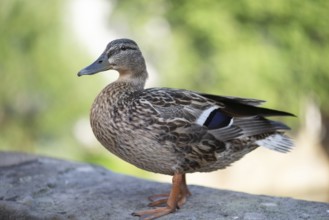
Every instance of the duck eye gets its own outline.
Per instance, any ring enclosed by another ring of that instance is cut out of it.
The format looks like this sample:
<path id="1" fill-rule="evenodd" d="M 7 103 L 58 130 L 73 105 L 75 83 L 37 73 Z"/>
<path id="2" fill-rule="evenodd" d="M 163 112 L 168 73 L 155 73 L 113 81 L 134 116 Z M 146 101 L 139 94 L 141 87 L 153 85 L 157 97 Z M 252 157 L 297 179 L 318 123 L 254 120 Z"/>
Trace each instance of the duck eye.
<path id="1" fill-rule="evenodd" d="M 127 50 L 128 48 L 124 46 L 122 46 L 121 49 L 123 51 Z"/>

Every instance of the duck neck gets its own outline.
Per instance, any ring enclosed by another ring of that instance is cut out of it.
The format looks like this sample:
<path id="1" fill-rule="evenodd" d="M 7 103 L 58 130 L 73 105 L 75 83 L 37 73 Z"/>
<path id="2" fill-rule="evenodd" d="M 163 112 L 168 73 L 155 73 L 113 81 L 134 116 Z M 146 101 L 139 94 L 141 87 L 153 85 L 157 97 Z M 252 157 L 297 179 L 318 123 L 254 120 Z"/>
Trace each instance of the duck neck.
<path id="1" fill-rule="evenodd" d="M 123 101 L 141 91 L 144 89 L 145 82 L 147 77 L 147 72 L 142 73 L 138 74 L 132 74 L 128 72 L 123 73 L 121 71 L 119 77 L 116 81 L 111 83 L 103 89 L 103 90 L 99 95 L 97 99 L 104 100 L 111 103 L 111 105 L 115 104 L 121 101 Z M 111 96 L 110 100 L 107 96 Z M 98 101 L 101 102 L 103 101 Z"/>
<path id="2" fill-rule="evenodd" d="M 147 79 L 148 75 L 147 71 L 146 70 L 136 71 L 124 70 L 126 71 L 119 71 L 120 75 L 117 81 L 116 82 L 121 84 L 126 85 L 125 91 L 139 91 L 144 89 L 145 83 Z"/>

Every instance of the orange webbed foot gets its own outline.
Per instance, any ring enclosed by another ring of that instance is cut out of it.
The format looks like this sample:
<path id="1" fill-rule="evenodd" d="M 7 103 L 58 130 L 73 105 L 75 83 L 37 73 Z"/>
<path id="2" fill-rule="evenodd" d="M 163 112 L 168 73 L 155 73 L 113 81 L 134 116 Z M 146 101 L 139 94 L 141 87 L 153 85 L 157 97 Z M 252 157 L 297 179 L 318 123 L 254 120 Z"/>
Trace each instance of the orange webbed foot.
<path id="1" fill-rule="evenodd" d="M 131 214 L 139 217 L 143 220 L 151 220 L 168 214 L 174 212 L 183 205 L 191 194 L 187 187 L 185 178 L 185 174 L 180 174 L 178 173 L 173 176 L 173 183 L 171 191 L 169 194 L 157 194 L 149 197 L 150 202 L 148 206 L 154 207 L 158 207 L 154 209 L 138 211 Z"/>
<path id="2" fill-rule="evenodd" d="M 152 202 L 148 204 L 149 207 L 153 207 L 164 206 L 166 205 L 170 194 L 169 193 L 167 194 L 156 194 L 149 197 L 147 198 Z"/>
<path id="3" fill-rule="evenodd" d="M 171 207 L 167 206 L 165 207 L 161 207 L 153 209 L 147 210 L 139 211 L 132 213 L 132 215 L 137 216 L 139 216 L 141 220 L 152 220 L 168 214 L 174 212 L 176 209 L 176 207 Z"/>

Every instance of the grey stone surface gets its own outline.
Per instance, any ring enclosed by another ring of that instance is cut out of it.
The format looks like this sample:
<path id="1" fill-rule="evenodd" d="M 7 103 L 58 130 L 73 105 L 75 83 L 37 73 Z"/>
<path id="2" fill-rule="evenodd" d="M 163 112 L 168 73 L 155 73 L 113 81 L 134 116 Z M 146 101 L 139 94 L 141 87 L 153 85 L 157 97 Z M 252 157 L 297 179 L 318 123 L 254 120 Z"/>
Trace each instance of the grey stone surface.
<path id="1" fill-rule="evenodd" d="M 98 219 L 137 219 L 129 214 L 134 211 L 147 208 L 148 201 L 147 196 L 158 193 L 166 192 L 171 188 L 169 184 L 153 182 L 114 173 L 101 167 L 88 164 L 76 163 L 49 158 L 17 153 L 0 152 L 0 219 L 51 219 L 55 220 L 66 219 L 77 219 L 81 220 Z M 180 210 L 160 219 L 167 220 L 179 219 L 198 220 L 203 219 L 210 220 L 263 220 L 268 219 L 299 220 L 329 220 L 329 203 L 312 202 L 292 199 L 249 194 L 230 191 L 212 189 L 193 185 L 189 187 L 193 194 L 185 205 Z"/>

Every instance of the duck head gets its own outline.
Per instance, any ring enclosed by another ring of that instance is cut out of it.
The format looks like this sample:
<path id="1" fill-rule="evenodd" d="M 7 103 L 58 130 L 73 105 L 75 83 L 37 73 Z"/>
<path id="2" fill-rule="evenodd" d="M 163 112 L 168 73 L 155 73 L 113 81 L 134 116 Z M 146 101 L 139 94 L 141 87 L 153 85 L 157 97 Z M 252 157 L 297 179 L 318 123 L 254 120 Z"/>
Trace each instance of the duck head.
<path id="1" fill-rule="evenodd" d="M 96 61 L 95 61 L 90 65 L 86 67 L 78 72 L 78 76 L 87 75 L 92 75 L 103 71 L 110 70 L 114 70 L 118 71 L 121 77 L 127 77 L 140 76 L 142 75 L 147 77 L 147 73 L 146 68 L 145 61 L 141 52 L 137 44 L 133 40 L 127 39 L 118 39 L 110 42 L 107 46 L 105 50 Z"/>

